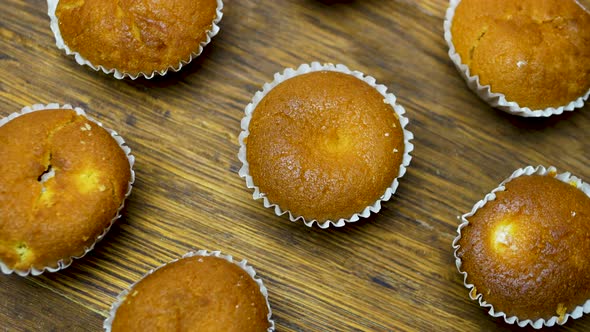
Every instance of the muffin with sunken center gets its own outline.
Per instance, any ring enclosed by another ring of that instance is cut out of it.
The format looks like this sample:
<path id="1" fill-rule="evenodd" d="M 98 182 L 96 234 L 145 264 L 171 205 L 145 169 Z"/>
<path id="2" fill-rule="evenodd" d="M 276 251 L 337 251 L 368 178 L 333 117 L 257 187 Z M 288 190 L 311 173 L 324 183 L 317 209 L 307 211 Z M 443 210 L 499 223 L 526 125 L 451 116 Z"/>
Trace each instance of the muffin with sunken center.
<path id="1" fill-rule="evenodd" d="M 187 62 L 193 54 L 200 53 L 200 44 L 208 42 L 214 21 L 220 21 L 217 16 L 218 0 L 177 0 L 131 1 L 107 0 L 95 1 L 73 0 L 59 0 L 55 12 L 58 22 L 59 32 L 63 41 L 71 51 L 76 52 L 95 66 L 101 66 L 107 69 L 116 69 L 133 77 L 141 73 L 148 75 L 154 72 L 163 72 L 170 67 L 175 68 L 183 61 Z"/>
<path id="2" fill-rule="evenodd" d="M 573 0 L 461 0 L 457 5 L 451 26 L 452 42 L 464 65 L 468 65 L 470 76 L 479 76 L 480 85 L 489 85 L 492 93 L 503 94 L 508 102 L 516 102 L 521 107 L 527 107 L 533 110 L 564 106 L 590 92 L 590 13 Z"/>
<path id="3" fill-rule="evenodd" d="M 37 111 L 21 115 L 0 126 L 0 155 L 4 157 L 0 167 L 0 262 L 11 270 L 23 272 L 35 269 L 42 271 L 47 267 L 56 268 L 61 264 L 70 264 L 71 258 L 82 255 L 93 246 L 100 234 L 104 232 L 117 215 L 130 188 L 131 178 L 131 167 L 127 154 L 109 132 L 94 122 L 70 109 L 54 109 Z"/>
<path id="4" fill-rule="evenodd" d="M 461 262 L 461 270 L 467 274 L 466 283 L 474 285 L 471 291 L 472 299 L 479 296 L 493 307 L 496 312 L 504 312 L 508 317 L 515 316 L 520 320 L 548 320 L 552 317 L 557 317 L 557 322 L 563 322 L 565 315 L 590 299 L 590 256 L 590 197 L 573 181 L 566 183 L 556 178 L 554 171 L 543 175 L 519 176 L 506 183 L 505 190 L 496 191 L 496 198 L 489 201 L 472 215 L 467 217 L 468 224 L 461 229 L 456 256 Z"/>
<path id="5" fill-rule="evenodd" d="M 334 71 L 314 71 L 287 79 L 270 90 L 258 104 L 252 114 L 248 129 L 250 133 L 245 140 L 247 161 L 253 182 L 270 201 L 295 216 L 301 216 L 305 219 L 319 221 L 346 219 L 375 203 L 398 176 L 404 155 L 404 131 L 391 104 L 384 102 L 384 96 L 372 86 L 353 75 Z"/>

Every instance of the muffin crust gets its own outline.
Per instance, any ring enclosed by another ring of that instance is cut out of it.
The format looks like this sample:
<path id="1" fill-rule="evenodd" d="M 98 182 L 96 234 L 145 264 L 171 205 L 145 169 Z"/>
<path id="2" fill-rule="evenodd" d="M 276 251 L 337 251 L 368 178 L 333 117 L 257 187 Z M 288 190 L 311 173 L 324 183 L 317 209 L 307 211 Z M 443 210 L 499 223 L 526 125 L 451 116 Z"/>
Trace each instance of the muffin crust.
<path id="1" fill-rule="evenodd" d="M 564 106 L 587 93 L 590 89 L 590 14 L 573 0 L 463 0 L 458 4 L 451 26 L 453 44 L 463 63 L 469 67 L 471 76 L 479 75 L 481 85 L 490 85 L 492 92 L 505 94 L 507 100 L 517 102 L 520 107 L 527 107 L 533 110 Z"/>
<path id="2" fill-rule="evenodd" d="M 158 0 L 152 1 L 106 0 L 96 1 L 74 0 L 59 0 L 55 14 L 59 20 L 59 29 L 65 43 L 71 50 L 79 53 L 96 66 L 100 65 L 108 69 L 115 68 L 125 73 L 136 75 L 140 73 L 150 74 L 154 71 L 163 71 L 170 66 L 177 67 L 182 60 L 188 60 L 192 52 L 197 52 L 200 43 L 206 40 L 206 34 L 211 28 L 216 15 L 217 0 Z"/>
<path id="3" fill-rule="evenodd" d="M 562 317 L 590 298 L 590 290 L 587 286 L 590 282 L 590 198 L 574 186 L 556 179 L 552 176 L 531 175 L 516 178 L 505 184 L 506 191 L 496 192 L 496 199 L 488 202 L 468 219 L 470 223 L 463 229 L 457 254 L 462 260 L 462 270 L 468 273 L 467 283 L 475 285 L 475 293 L 482 294 L 484 300 L 493 305 L 496 311 L 503 311 L 509 316 L 535 320 L 539 318 L 548 319 L 553 316 Z"/>
<path id="4" fill-rule="evenodd" d="M 267 331 L 270 326 L 266 301 L 257 283 L 240 267 L 221 258 L 210 256 L 192 256 L 167 265 L 144 278 L 132 288 L 117 310 L 112 325 L 112 331 L 186 331 L 215 332 L 219 331 L 238 332 L 256 332 Z"/>
<path id="5" fill-rule="evenodd" d="M 59 260 L 81 255 L 87 247 L 93 244 L 115 216 L 124 199 L 130 179 L 130 164 L 124 152 L 106 130 L 71 110 L 45 110 L 22 115 L 8 122 L 0 128 L 0 155 L 4 156 L 0 167 L 0 260 L 11 269 L 25 271 L 32 267 L 39 269 L 46 267 L 56 267 Z"/>
<path id="6" fill-rule="evenodd" d="M 391 105 L 384 103 L 384 97 L 373 87 L 352 75 L 329 71 L 319 71 L 293 77 L 274 87 L 256 106 L 249 125 L 249 135 L 245 141 L 250 174 L 254 182 L 272 203 L 278 204 L 282 209 L 291 211 L 294 216 L 302 216 L 306 219 L 322 221 L 351 217 L 379 199 L 397 176 L 404 152 L 404 138 L 403 130 Z"/>

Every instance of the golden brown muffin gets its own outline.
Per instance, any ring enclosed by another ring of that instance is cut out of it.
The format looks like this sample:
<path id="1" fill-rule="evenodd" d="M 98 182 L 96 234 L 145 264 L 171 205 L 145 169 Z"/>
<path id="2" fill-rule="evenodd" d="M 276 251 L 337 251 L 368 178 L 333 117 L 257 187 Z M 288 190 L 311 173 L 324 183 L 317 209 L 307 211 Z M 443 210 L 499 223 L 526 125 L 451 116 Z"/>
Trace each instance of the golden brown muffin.
<path id="1" fill-rule="evenodd" d="M 587 93 L 590 88 L 590 14 L 573 0 L 463 0 L 458 4 L 451 26 L 452 42 L 463 63 L 469 67 L 471 76 L 479 75 L 481 85 L 491 85 L 491 92 L 504 94 L 507 100 L 516 102 L 521 107 L 536 109 L 564 106 Z"/>
<path id="2" fill-rule="evenodd" d="M 404 152 L 404 134 L 398 118 L 391 105 L 384 103 L 384 97 L 373 87 L 352 75 L 329 71 L 319 71 L 296 76 L 276 85 L 256 106 L 249 124 L 249 135 L 246 141 L 246 156 L 253 181 L 268 198 L 270 202 L 290 211 L 295 216 L 302 216 L 306 219 L 322 221 L 349 218 L 380 198 L 398 175 Z"/>
<path id="3" fill-rule="evenodd" d="M 475 294 L 482 294 L 484 300 L 494 306 L 495 311 L 502 311 L 508 316 L 516 316 L 520 319 L 547 319 L 557 315 L 562 321 L 565 313 L 571 313 L 575 307 L 590 299 L 590 233 L 590 197 L 572 185 L 558 180 L 551 173 L 547 176 L 534 175 L 515 178 L 505 185 L 506 190 L 498 192 L 496 199 L 488 202 L 471 217 L 467 218 L 469 223 L 462 231 L 457 256 L 462 259 L 462 270 L 468 273 L 467 283 L 475 285 Z"/>
<path id="4" fill-rule="evenodd" d="M 126 154 L 106 130 L 71 110 L 46 110 L 29 113 L 18 117 L 0 127 L 0 154 L 3 158 L 0 164 L 0 260 L 11 269 L 25 271 L 31 268 L 57 267 L 58 261 L 83 254 L 86 248 L 91 246 L 114 218 L 125 197 L 130 179 L 130 165 Z"/>
<path id="5" fill-rule="evenodd" d="M 219 331 L 236 332 L 256 332 L 267 331 L 271 326 L 267 316 L 269 312 L 265 298 L 256 282 L 240 267 L 222 258 L 211 256 L 192 256 L 166 265 L 138 282 L 129 292 L 117 309 L 111 327 L 111 331 L 183 331 L 215 332 Z"/>
<path id="6" fill-rule="evenodd" d="M 170 66 L 177 67 L 181 61 L 188 61 L 192 52 L 198 51 L 200 43 L 206 41 L 208 33 L 216 16 L 217 0 L 177 0 L 131 1 L 107 0 L 95 1 L 73 0 L 59 0 L 56 10 L 61 35 L 66 45 L 73 51 L 77 52 L 96 66 L 100 65 L 108 69 L 115 68 L 122 72 L 134 75 L 141 73 L 149 74 L 155 71 L 163 71 Z"/>

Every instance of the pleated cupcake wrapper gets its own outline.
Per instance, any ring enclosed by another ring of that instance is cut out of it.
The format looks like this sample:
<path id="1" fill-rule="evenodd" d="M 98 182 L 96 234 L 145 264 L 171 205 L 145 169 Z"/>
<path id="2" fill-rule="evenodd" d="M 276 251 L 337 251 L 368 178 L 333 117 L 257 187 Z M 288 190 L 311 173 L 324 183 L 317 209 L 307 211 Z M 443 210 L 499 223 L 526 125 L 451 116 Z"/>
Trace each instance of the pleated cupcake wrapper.
<path id="1" fill-rule="evenodd" d="M 50 26 L 56 40 L 56 46 L 60 49 L 65 51 L 67 55 L 74 55 L 76 62 L 81 65 L 86 65 L 97 71 L 101 71 L 106 74 L 113 74 L 116 79 L 123 79 L 127 77 L 134 80 L 141 76 L 147 79 L 153 78 L 156 74 L 162 76 L 166 75 L 169 71 L 178 72 L 183 66 L 188 64 L 194 59 L 198 57 L 202 52 L 204 48 L 219 31 L 220 29 L 218 25 L 222 18 L 223 0 L 217 0 L 216 16 L 212 23 L 211 29 L 206 32 L 206 39 L 200 43 L 198 49 L 190 54 L 188 59 L 179 61 L 177 65 L 171 65 L 166 69 L 159 71 L 155 70 L 150 73 L 145 73 L 141 72 L 135 75 L 121 71 L 116 68 L 106 68 L 101 65 L 97 65 L 93 64 L 79 53 L 71 50 L 65 43 L 61 35 L 59 27 L 59 21 L 56 15 L 56 10 L 59 0 L 48 0 L 48 14 L 51 21 Z"/>
<path id="2" fill-rule="evenodd" d="M 460 55 L 456 51 L 452 39 L 451 27 L 453 18 L 457 7 L 461 0 L 450 0 L 449 8 L 447 9 L 444 24 L 444 37 L 448 45 L 449 49 L 448 53 L 455 66 L 467 84 L 469 88 L 488 104 L 505 112 L 524 117 L 547 117 L 553 115 L 559 115 L 566 111 L 571 111 L 583 107 L 585 102 L 590 97 L 590 89 L 583 95 L 568 104 L 556 108 L 552 107 L 536 110 L 532 110 L 527 107 L 520 107 L 517 102 L 507 100 L 504 94 L 492 92 L 490 85 L 480 85 L 479 76 L 471 76 L 469 67 L 462 63 Z"/>
<path id="3" fill-rule="evenodd" d="M 245 178 L 247 187 L 254 190 L 253 196 L 254 200 L 262 199 L 265 208 L 273 208 L 277 216 L 288 214 L 290 220 L 294 222 L 301 219 L 307 227 L 312 227 L 315 222 L 322 230 L 331 226 L 341 227 L 350 222 L 358 221 L 360 217 L 367 218 L 370 214 L 379 212 L 381 208 L 381 202 L 388 201 L 396 191 L 399 179 L 405 174 L 411 160 L 410 152 L 415 148 L 410 141 L 413 137 L 413 133 L 406 129 L 409 120 L 404 116 L 405 110 L 401 105 L 397 104 L 395 95 L 387 92 L 387 87 L 376 83 L 375 79 L 358 71 L 352 71 L 342 64 L 321 64 L 317 61 L 310 64 L 303 64 L 297 69 L 288 68 L 282 73 L 275 73 L 273 82 L 264 84 L 262 91 L 257 91 L 252 100 L 245 108 L 245 116 L 241 121 L 241 131 L 239 138 L 240 147 L 238 157 L 243 164 L 238 173 L 240 177 Z M 403 130 L 405 148 L 398 174 L 391 185 L 379 199 L 373 204 L 364 208 L 360 213 L 355 213 L 349 218 L 343 218 L 336 220 L 328 220 L 321 222 L 317 220 L 307 220 L 302 216 L 294 215 L 290 210 L 283 210 L 276 204 L 270 202 L 264 193 L 255 184 L 249 172 L 249 164 L 246 157 L 246 149 L 245 140 L 249 135 L 249 124 L 256 107 L 266 94 L 279 84 L 293 77 L 316 71 L 333 71 L 351 75 L 365 82 L 377 90 L 384 98 L 385 103 L 391 105 L 397 115 Z"/>
<path id="4" fill-rule="evenodd" d="M 179 259 L 176 259 L 169 262 L 149 271 L 140 279 L 134 283 L 127 289 L 121 292 L 117 297 L 111 308 L 108 316 L 105 320 L 103 324 L 104 329 L 108 332 L 110 332 L 117 310 L 131 290 L 141 281 L 148 276 L 167 265 L 178 261 L 185 258 L 197 256 L 202 256 L 206 257 L 211 256 L 221 258 L 240 267 L 242 269 L 255 281 L 265 299 L 268 311 L 267 318 L 270 326 L 267 330 L 267 332 L 271 332 L 275 330 L 275 323 L 272 319 L 272 313 L 269 300 L 268 299 L 268 293 L 267 289 L 264 285 L 262 279 L 256 276 L 256 272 L 252 266 L 248 265 L 245 259 L 239 262 L 235 261 L 231 255 L 225 255 L 218 251 L 199 250 L 188 252 Z"/>
<path id="5" fill-rule="evenodd" d="M 553 176 L 557 179 L 563 182 L 574 186 L 590 197 L 590 184 L 584 182 L 580 179 L 572 175 L 568 172 L 557 174 L 555 167 L 551 166 L 547 168 L 543 166 L 528 166 L 514 171 L 512 175 L 501 183 L 498 187 L 484 197 L 484 199 L 476 203 L 470 212 L 460 216 L 461 222 L 457 229 L 458 236 L 453 240 L 452 244 L 457 270 L 463 275 L 464 285 L 469 291 L 469 297 L 473 300 L 477 300 L 480 306 L 489 310 L 488 312 L 491 316 L 503 318 L 506 323 L 512 324 L 516 324 L 521 327 L 529 325 L 536 329 L 540 329 L 544 326 L 550 327 L 556 325 L 562 325 L 566 323 L 569 318 L 576 319 L 590 312 L 590 299 L 586 301 L 583 305 L 577 307 L 565 314 L 564 318 L 560 321 L 559 316 L 554 316 L 547 320 L 541 318 L 536 320 L 526 319 L 521 319 L 515 316 L 507 316 L 504 312 L 495 310 L 493 304 L 487 303 L 483 298 L 483 294 L 477 293 L 475 285 L 467 283 L 468 273 L 462 270 L 462 259 L 457 255 L 460 248 L 459 241 L 462 236 L 462 229 L 469 225 L 467 218 L 472 216 L 487 203 L 496 199 L 496 192 L 505 191 L 505 185 L 512 180 L 521 176 L 539 175 L 544 176 Z"/>
<path id="6" fill-rule="evenodd" d="M 122 202 L 116 213 L 116 217 L 112 218 L 108 225 L 100 235 L 96 238 L 95 242 L 84 250 L 82 254 L 78 256 L 74 256 L 57 261 L 57 267 L 46 267 L 39 269 L 33 267 L 24 271 L 11 269 L 0 260 L 0 270 L 5 274 L 10 274 L 15 273 L 20 276 L 26 276 L 30 275 L 37 276 L 46 271 L 55 272 L 66 268 L 71 265 L 74 259 L 78 259 L 83 257 L 94 248 L 95 245 L 104 237 L 116 220 L 121 217 L 120 211 L 123 209 L 125 200 L 130 194 L 135 180 L 135 173 L 133 169 L 135 158 L 131 153 L 131 149 L 126 144 L 122 137 L 116 132 L 103 126 L 100 122 L 87 115 L 84 110 L 78 107 L 75 108 L 68 104 L 62 105 L 55 103 L 45 105 L 37 104 L 22 108 L 20 112 L 15 112 L 0 120 L 0 127 L 12 120 L 20 116 L 30 113 L 38 111 L 56 109 L 61 109 L 74 110 L 79 115 L 83 116 L 109 132 L 111 136 L 118 144 L 125 154 L 129 162 L 131 176 L 126 193 Z"/>

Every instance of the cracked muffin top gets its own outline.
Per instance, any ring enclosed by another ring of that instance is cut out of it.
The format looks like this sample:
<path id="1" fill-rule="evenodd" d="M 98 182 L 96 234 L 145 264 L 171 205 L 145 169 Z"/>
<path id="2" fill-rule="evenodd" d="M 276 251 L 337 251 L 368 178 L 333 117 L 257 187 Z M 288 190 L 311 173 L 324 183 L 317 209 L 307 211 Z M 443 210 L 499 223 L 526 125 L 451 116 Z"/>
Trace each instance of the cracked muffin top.
<path id="1" fill-rule="evenodd" d="M 504 94 L 507 100 L 516 102 L 521 107 L 536 109 L 564 106 L 587 93 L 590 88 L 590 13 L 573 0 L 463 0 L 458 4 L 451 26 L 452 42 L 463 63 L 469 67 L 471 76 L 479 76 L 481 85 L 491 85 L 491 92 Z"/>
<path id="2" fill-rule="evenodd" d="M 404 153 L 404 131 L 392 106 L 384 101 L 384 96 L 369 84 L 349 74 L 329 71 L 317 71 L 293 77 L 279 84 L 267 93 L 254 109 L 249 126 L 249 136 L 245 139 L 246 155 L 252 180 L 268 198 L 270 202 L 290 211 L 295 216 L 302 216 L 306 219 L 319 221 L 346 219 L 375 203 L 398 176 Z"/>
<path id="3" fill-rule="evenodd" d="M 71 110 L 44 110 L 21 115 L 0 127 L 0 154 L 3 158 L 0 164 L 0 261 L 13 270 L 26 271 L 31 268 L 42 269 L 46 267 L 57 268 L 59 260 L 81 255 L 92 245 L 117 214 L 118 208 L 122 205 L 131 176 L 130 164 L 125 152 L 104 128 Z"/>
<path id="4" fill-rule="evenodd" d="M 505 190 L 496 192 L 496 199 L 489 201 L 468 218 L 469 224 L 462 229 L 457 256 L 462 259 L 462 270 L 468 273 L 466 282 L 474 285 L 472 296 L 482 295 L 483 300 L 493 305 L 496 312 L 501 311 L 508 315 L 530 320 L 547 319 L 556 316 L 562 321 L 566 313 L 570 313 L 578 306 L 590 299 L 590 255 L 590 198 L 573 182 L 567 183 L 555 178 L 555 172 L 544 175 L 521 176 L 506 182 Z"/>
<path id="5" fill-rule="evenodd" d="M 155 71 L 161 72 L 169 67 L 178 67 L 181 61 L 188 61 L 192 53 L 199 51 L 199 44 L 206 41 L 208 33 L 216 16 L 217 0 L 158 0 L 152 1 L 106 0 L 96 1 L 74 0 L 59 0 L 56 10 L 56 15 L 59 21 L 59 30 L 66 45 L 96 66 L 100 65 L 107 69 L 117 69 L 122 72 L 136 75 L 140 73 L 149 74 Z"/>
<path id="6" fill-rule="evenodd" d="M 260 332 L 267 331 L 271 325 L 268 318 L 269 311 L 265 297 L 256 281 L 241 267 L 223 258 L 199 255 L 181 259 L 163 266 L 134 285 L 115 312 L 110 331 L 187 331 L 210 332 L 224 331 L 233 332 Z"/>

